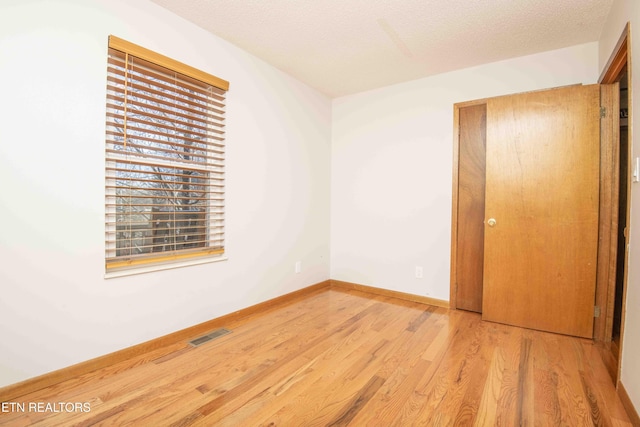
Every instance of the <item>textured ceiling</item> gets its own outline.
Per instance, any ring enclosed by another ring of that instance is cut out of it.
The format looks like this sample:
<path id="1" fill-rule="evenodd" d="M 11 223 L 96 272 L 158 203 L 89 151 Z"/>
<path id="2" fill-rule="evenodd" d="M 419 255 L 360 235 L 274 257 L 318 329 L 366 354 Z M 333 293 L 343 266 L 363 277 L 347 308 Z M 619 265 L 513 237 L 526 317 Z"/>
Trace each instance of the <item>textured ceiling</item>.
<path id="1" fill-rule="evenodd" d="M 151 0 L 156 3 L 264 60 L 331 97 L 336 97 L 462 68 L 598 40 L 613 0 Z"/>

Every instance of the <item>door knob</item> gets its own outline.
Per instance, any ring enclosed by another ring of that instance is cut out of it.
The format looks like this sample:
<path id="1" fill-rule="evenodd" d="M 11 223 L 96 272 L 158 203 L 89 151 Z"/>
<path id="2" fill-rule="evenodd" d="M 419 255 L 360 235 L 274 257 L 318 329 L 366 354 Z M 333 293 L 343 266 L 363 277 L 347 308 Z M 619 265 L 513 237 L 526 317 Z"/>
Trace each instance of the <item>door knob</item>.
<path id="1" fill-rule="evenodd" d="M 496 220 L 494 218 L 490 218 L 487 222 L 490 227 L 494 227 L 496 224 Z"/>

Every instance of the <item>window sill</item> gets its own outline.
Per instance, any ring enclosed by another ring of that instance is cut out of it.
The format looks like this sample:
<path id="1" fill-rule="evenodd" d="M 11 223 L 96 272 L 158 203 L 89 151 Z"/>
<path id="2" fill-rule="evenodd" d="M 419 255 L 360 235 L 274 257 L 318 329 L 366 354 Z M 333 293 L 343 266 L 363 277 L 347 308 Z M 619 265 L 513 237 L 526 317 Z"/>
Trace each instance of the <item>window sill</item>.
<path id="1" fill-rule="evenodd" d="M 107 279 L 129 276 L 140 274 L 185 267 L 190 266 L 216 262 L 225 261 L 229 258 L 225 256 L 220 256 L 216 257 L 209 257 L 187 260 L 163 263 L 162 264 L 150 265 L 108 272 L 105 273 L 104 278 Z"/>

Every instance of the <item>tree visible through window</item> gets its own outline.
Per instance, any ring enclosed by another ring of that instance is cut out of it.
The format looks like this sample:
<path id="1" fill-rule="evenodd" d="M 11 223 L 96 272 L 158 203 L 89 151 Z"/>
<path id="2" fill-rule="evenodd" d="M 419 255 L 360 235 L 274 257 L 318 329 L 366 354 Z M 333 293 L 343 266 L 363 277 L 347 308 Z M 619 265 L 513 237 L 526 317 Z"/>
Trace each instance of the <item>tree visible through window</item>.
<path id="1" fill-rule="evenodd" d="M 111 36 L 108 62 L 106 132 L 106 269 L 112 270 L 152 263 L 161 263 L 201 256 L 220 256 L 224 251 L 224 96 L 229 83 L 158 54 Z"/>

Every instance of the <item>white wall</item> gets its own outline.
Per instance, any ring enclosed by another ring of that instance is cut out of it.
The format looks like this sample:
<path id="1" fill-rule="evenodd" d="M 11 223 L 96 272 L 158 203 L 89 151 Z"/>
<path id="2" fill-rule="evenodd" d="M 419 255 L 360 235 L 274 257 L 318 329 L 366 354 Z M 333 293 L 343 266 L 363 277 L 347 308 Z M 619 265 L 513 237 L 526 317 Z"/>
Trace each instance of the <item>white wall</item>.
<path id="1" fill-rule="evenodd" d="M 2 84 L 0 123 L 0 332 L 0 387 L 130 346 L 328 279 L 329 275 L 329 195 L 331 107 L 330 100 L 261 61 L 147 1 L 107 0 L 3 0 L 0 6 L 0 80 Z M 227 261 L 115 279 L 104 280 L 104 138 L 107 35 L 113 34 L 231 81 L 227 105 L 227 217 Z M 294 275 L 294 262 L 302 260 L 302 272 Z"/>
<path id="2" fill-rule="evenodd" d="M 628 270 L 626 302 L 626 316 L 624 326 L 624 335 L 622 345 L 622 360 L 621 381 L 635 406 L 636 410 L 640 411 L 640 332 L 640 275 L 640 184 L 635 183 L 631 185 L 631 193 L 630 240 L 628 258 Z M 632 158 L 640 157 L 640 144 L 637 137 L 640 126 L 640 97 L 636 94 L 640 93 L 640 74 L 637 70 L 640 65 L 640 43 L 633 39 L 633 33 L 637 32 L 640 27 L 640 3 L 636 0 L 615 0 L 600 40 L 599 72 L 604 69 L 622 33 L 627 22 L 630 22 L 632 37 L 630 45 L 631 65 L 631 87 L 632 91 L 631 112 L 634 132 L 631 136 Z"/>
<path id="3" fill-rule="evenodd" d="M 578 83 L 597 83 L 597 42 L 543 53 L 452 72 L 333 100 L 333 127 L 331 187 L 331 278 L 446 300 L 449 300 L 450 272 L 453 130 L 453 104 L 476 99 Z M 424 267 L 424 279 L 415 279 L 415 265 Z"/>

